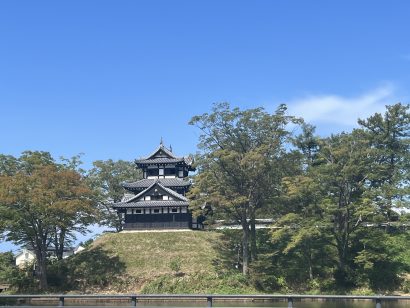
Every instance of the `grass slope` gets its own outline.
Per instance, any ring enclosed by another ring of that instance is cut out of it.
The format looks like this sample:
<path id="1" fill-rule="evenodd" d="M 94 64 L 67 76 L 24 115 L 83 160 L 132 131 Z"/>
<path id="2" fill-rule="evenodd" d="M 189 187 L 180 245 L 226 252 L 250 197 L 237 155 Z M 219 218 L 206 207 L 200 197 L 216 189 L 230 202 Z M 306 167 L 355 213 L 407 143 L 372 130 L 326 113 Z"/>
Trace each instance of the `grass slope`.
<path id="1" fill-rule="evenodd" d="M 97 239 L 89 249 L 79 254 L 71 261 L 73 266 L 84 275 L 81 290 L 91 292 L 101 292 L 106 293 L 113 292 L 128 293 L 132 292 L 153 293 L 257 293 L 255 289 L 247 283 L 246 279 L 239 273 L 232 268 L 235 261 L 235 253 L 221 234 L 216 232 L 182 231 L 180 232 L 151 232 L 106 234 Z"/>

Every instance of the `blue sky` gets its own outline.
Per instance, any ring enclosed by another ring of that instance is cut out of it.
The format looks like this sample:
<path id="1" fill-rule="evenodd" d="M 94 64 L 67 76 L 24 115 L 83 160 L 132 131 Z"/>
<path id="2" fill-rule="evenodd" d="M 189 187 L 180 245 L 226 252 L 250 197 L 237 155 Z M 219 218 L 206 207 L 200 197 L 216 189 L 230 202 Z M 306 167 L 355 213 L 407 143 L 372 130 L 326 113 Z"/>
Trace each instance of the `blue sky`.
<path id="1" fill-rule="evenodd" d="M 357 119 L 383 110 L 385 104 L 408 103 L 410 94 L 410 42 L 410 1 L 135 1 L 0 1 L 0 153 L 16 155 L 27 149 L 49 151 L 55 156 L 71 156 L 81 152 L 87 168 L 96 159 L 132 159 L 150 153 L 162 137 L 167 145 L 172 144 L 175 153 L 182 155 L 195 152 L 199 132 L 187 124 L 191 116 L 209 111 L 213 103 L 224 101 L 243 108 L 262 106 L 272 112 L 279 103 L 287 103 L 290 112 L 316 125 L 322 135 L 352 129 Z"/>

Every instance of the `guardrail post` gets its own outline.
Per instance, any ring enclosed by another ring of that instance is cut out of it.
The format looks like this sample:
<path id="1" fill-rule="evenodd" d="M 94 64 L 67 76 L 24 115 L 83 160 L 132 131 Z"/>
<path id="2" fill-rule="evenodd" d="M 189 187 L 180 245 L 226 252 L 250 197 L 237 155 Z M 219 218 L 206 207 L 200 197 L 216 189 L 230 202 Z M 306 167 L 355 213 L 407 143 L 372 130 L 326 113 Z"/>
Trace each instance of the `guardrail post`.
<path id="1" fill-rule="evenodd" d="M 207 307 L 212 307 L 213 301 L 212 297 L 208 296 L 207 299 Z"/>
<path id="2" fill-rule="evenodd" d="M 292 297 L 288 297 L 287 301 L 288 299 L 288 306 L 286 307 L 291 308 L 293 307 L 293 298 Z"/>
<path id="3" fill-rule="evenodd" d="M 132 296 L 131 299 L 131 305 L 132 307 L 136 307 L 137 305 L 137 297 L 136 296 Z"/>
<path id="4" fill-rule="evenodd" d="M 379 298 L 377 298 L 376 301 L 376 308 L 381 308 L 382 307 L 381 303 L 381 299 Z"/>
<path id="5" fill-rule="evenodd" d="M 62 296 L 60 297 L 59 298 L 59 307 L 63 307 L 64 305 L 64 297 Z"/>

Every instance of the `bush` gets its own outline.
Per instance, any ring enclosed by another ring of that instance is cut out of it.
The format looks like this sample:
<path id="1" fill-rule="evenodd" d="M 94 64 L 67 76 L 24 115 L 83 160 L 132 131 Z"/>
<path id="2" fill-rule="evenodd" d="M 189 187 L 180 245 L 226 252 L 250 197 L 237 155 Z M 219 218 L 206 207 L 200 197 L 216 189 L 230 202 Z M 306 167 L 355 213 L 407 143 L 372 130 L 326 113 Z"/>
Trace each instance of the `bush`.
<path id="1" fill-rule="evenodd" d="M 0 253 L 0 283 L 9 284 L 12 290 L 18 292 L 37 292 L 36 285 L 37 285 L 33 276 L 33 265 L 29 264 L 24 268 L 19 268 L 15 266 L 13 253 L 10 252 Z"/>

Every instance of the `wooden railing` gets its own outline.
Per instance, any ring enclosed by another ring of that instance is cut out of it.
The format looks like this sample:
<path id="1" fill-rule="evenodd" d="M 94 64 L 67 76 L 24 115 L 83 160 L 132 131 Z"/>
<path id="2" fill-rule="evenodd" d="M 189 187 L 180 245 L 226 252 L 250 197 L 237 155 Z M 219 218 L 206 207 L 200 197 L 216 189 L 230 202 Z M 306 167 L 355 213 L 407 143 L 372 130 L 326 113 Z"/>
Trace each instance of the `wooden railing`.
<path id="1" fill-rule="evenodd" d="M 279 295 L 227 295 L 197 294 L 193 295 L 185 294 L 166 295 L 158 294 L 139 294 L 117 295 L 77 295 L 67 294 L 45 295 L 38 294 L 34 295 L 0 295 L 0 299 L 48 299 L 46 300 L 54 299 L 58 300 L 58 306 L 61 307 L 65 305 L 65 299 L 128 299 L 131 307 L 137 307 L 138 303 L 138 300 L 148 299 L 161 300 L 176 300 L 181 299 L 185 300 L 190 299 L 197 301 L 202 300 L 207 303 L 207 307 L 212 307 L 214 300 L 222 299 L 225 300 L 243 300 L 247 299 L 272 300 L 282 300 L 287 301 L 288 307 L 293 307 L 294 300 L 312 299 L 327 300 L 372 300 L 375 304 L 375 308 L 381 308 L 383 303 L 390 301 L 401 301 L 406 300 L 410 301 L 410 296 L 366 296 L 344 295 L 301 295 L 297 294 Z"/>

